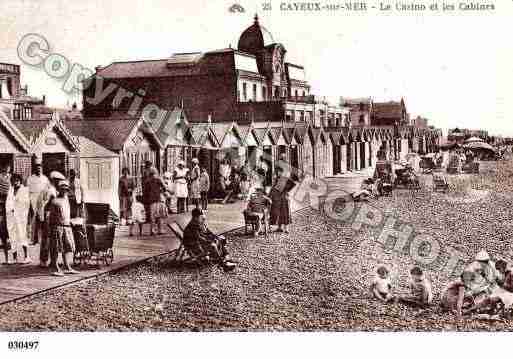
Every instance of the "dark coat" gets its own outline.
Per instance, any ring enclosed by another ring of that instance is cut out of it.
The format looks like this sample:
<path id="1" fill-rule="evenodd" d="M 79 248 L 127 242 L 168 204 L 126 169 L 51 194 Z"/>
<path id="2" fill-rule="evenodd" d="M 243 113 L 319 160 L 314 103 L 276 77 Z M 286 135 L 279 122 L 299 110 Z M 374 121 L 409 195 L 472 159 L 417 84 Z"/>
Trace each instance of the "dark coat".
<path id="1" fill-rule="evenodd" d="M 272 203 L 271 206 L 270 221 L 272 225 L 287 225 L 291 223 L 291 218 L 290 201 L 288 197 L 289 192 L 293 188 L 294 184 L 288 177 L 281 177 L 276 178 L 275 183 L 271 190 L 270 195 Z"/>

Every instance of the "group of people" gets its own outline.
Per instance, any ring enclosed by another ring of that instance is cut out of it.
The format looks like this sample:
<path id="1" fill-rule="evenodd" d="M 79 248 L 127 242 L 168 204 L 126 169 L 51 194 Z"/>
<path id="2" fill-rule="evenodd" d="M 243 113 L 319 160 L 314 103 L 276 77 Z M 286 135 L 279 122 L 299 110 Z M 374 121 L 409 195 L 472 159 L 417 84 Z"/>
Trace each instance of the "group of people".
<path id="1" fill-rule="evenodd" d="M 41 244 L 39 255 L 40 267 L 51 269 L 51 273 L 56 276 L 79 273 L 71 267 L 75 244 L 72 228 L 72 218 L 82 216 L 83 192 L 79 179 L 72 168 L 69 172 L 69 179 L 57 171 L 52 171 L 48 178 L 42 172 L 42 163 L 40 159 L 35 159 L 33 174 L 29 177 L 24 186 L 22 176 L 16 173 L 11 173 L 10 166 L 4 166 L 0 172 L 0 237 L 5 259 L 4 264 L 27 264 L 32 262 L 28 249 L 29 245 Z M 58 258 L 61 254 L 64 266 L 64 271 L 60 268 Z M 19 258 L 23 252 L 23 259 Z"/>
<path id="2" fill-rule="evenodd" d="M 459 316 L 471 313 L 480 313 L 495 315 L 513 307 L 513 270 L 505 260 L 492 261 L 488 253 L 483 250 L 476 255 L 475 260 L 466 266 L 458 279 L 450 283 L 441 294 L 441 305 L 443 309 Z M 380 266 L 377 270 L 376 276 L 370 287 L 372 293 L 375 298 L 384 302 L 402 302 L 407 304 L 425 308 L 431 305 L 433 301 L 433 293 L 431 283 L 420 267 L 413 267 L 410 272 L 411 277 L 410 286 L 410 294 L 406 296 L 398 296 L 394 294 L 394 289 L 390 279 L 389 272 L 386 267 Z"/>
<path id="3" fill-rule="evenodd" d="M 185 165 L 185 161 L 179 161 L 173 172 L 165 172 L 162 177 L 150 161 L 146 161 L 141 173 L 141 178 L 139 182 L 131 176 L 128 168 L 123 168 L 119 183 L 119 195 L 121 219 L 129 225 L 129 234 L 133 235 L 134 226 L 139 226 L 139 235 L 143 235 L 143 227 L 145 223 L 150 223 L 150 235 L 163 234 L 162 223 L 163 219 L 172 213 L 185 213 L 188 206 L 188 201 L 191 200 L 193 205 L 206 211 L 208 207 L 208 193 L 210 189 L 210 179 L 206 168 L 200 168 L 198 158 L 192 158 L 193 169 L 189 170 Z"/>
<path id="4" fill-rule="evenodd" d="M 255 237 L 262 233 L 262 225 L 266 228 L 270 225 L 277 225 L 276 231 L 279 232 L 289 233 L 289 224 L 291 223 L 290 192 L 294 187 L 295 183 L 287 164 L 283 157 L 275 168 L 275 177 L 271 187 L 266 189 L 266 180 L 263 176 L 260 182 L 256 184 L 250 194 L 247 206 L 245 210 L 245 216 L 250 219 L 253 219 L 256 224 L 254 232 Z"/>

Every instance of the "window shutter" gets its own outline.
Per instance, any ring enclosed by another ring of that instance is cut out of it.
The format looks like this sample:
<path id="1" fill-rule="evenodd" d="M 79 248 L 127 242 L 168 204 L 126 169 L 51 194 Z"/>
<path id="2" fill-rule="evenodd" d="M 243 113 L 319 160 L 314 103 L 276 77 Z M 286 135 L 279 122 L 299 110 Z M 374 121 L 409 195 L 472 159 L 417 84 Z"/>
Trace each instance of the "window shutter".
<path id="1" fill-rule="evenodd" d="M 111 163 L 109 162 L 105 162 L 101 163 L 101 189 L 108 189 L 112 188 L 112 178 Z"/>
<path id="2" fill-rule="evenodd" d="M 30 155 L 22 154 L 16 154 L 14 160 L 14 164 L 13 169 L 14 173 L 17 173 L 21 175 L 24 180 L 25 180 L 30 176 L 31 172 L 31 159 Z"/>

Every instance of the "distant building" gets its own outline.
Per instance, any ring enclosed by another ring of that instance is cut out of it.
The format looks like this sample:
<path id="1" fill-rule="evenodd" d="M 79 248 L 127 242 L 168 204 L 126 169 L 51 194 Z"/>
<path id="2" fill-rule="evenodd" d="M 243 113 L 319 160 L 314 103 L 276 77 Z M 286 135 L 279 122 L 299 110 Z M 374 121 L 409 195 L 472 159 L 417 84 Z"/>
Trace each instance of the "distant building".
<path id="1" fill-rule="evenodd" d="M 270 32 L 259 23 L 259 18 L 255 16 L 254 23 L 241 33 L 237 48 L 226 48 L 212 51 L 174 54 L 166 59 L 146 61 L 115 62 L 105 67 L 97 68 L 95 79 L 90 87 L 84 91 L 83 113 L 85 118 L 126 118 L 128 112 L 136 117 L 145 111 L 152 115 L 144 117 L 150 121 L 160 121 L 159 116 L 166 116 L 177 107 L 184 109 L 190 122 L 206 122 L 209 117 L 214 122 L 229 122 L 234 121 L 240 124 L 265 121 L 294 122 L 302 122 L 320 126 L 343 121 L 342 108 L 330 105 L 322 98 L 312 95 L 303 66 L 286 61 L 286 50 L 283 44 L 275 42 Z M 86 100 L 94 97 L 96 88 L 94 81 L 101 81 L 104 89 L 110 84 L 114 84 L 115 88 L 102 102 L 93 104 Z M 152 106 L 162 110 L 159 115 L 158 111 L 148 112 Z M 132 106 L 138 97 L 141 101 L 138 106 Z"/>
<path id="2" fill-rule="evenodd" d="M 372 104 L 371 119 L 371 126 L 400 126 L 409 125 L 409 116 L 405 104 L 404 99 L 401 98 L 400 102 L 393 101 L 385 102 L 375 102 Z"/>
<path id="3" fill-rule="evenodd" d="M 348 110 L 348 117 L 346 123 L 349 124 L 349 123 L 353 126 L 369 126 L 371 123 L 371 115 L 373 103 L 372 98 L 368 97 L 366 98 L 341 98 L 340 105 L 344 108 Z"/>
<path id="4" fill-rule="evenodd" d="M 427 128 L 429 127 L 428 122 L 430 121 L 426 118 L 419 116 L 415 117 L 417 118 L 411 119 L 411 125 L 412 125 L 419 128 Z"/>
<path id="5" fill-rule="evenodd" d="M 0 63 L 0 110 L 4 112 L 10 119 L 17 120 L 29 120 L 33 119 L 35 113 L 37 113 L 40 106 L 44 106 L 45 102 L 44 96 L 42 99 L 34 97 L 28 95 L 27 87 L 26 85 L 23 89 L 20 84 L 20 66 L 18 65 L 5 63 Z"/>

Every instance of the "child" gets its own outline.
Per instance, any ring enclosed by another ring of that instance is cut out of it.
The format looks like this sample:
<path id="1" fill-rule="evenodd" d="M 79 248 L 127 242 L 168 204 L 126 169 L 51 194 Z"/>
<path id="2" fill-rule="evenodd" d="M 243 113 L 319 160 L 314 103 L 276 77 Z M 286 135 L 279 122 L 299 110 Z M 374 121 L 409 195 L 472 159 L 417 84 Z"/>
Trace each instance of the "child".
<path id="1" fill-rule="evenodd" d="M 401 297 L 400 299 L 403 303 L 415 306 L 425 307 L 430 305 L 432 303 L 433 297 L 432 289 L 431 284 L 424 274 L 420 267 L 417 266 L 412 268 L 410 272 L 411 276 L 410 288 L 411 290 L 411 296 Z"/>
<path id="2" fill-rule="evenodd" d="M 73 259 L 73 254 L 75 250 L 75 244 L 71 226 L 70 211 L 70 207 L 68 197 L 70 186 L 68 180 L 61 180 L 58 184 L 58 195 L 47 205 L 49 213 L 48 221 L 49 223 L 49 241 L 50 247 L 51 263 L 55 270 L 51 275 L 62 277 L 65 274 L 75 274 L 79 272 L 71 268 L 71 264 Z M 59 267 L 58 258 L 58 254 L 62 254 L 62 258 L 65 268 L 64 274 Z"/>
<path id="3" fill-rule="evenodd" d="M 384 302 L 391 302 L 396 298 L 391 294 L 392 288 L 391 283 L 389 277 L 389 272 L 387 268 L 382 266 L 377 269 L 377 274 L 370 287 L 372 294 L 378 299 Z"/>
<path id="4" fill-rule="evenodd" d="M 169 172 L 165 172 L 163 176 L 164 190 L 165 202 L 167 209 L 168 213 L 171 214 L 176 213 L 173 211 L 173 207 L 174 189 L 174 184 L 172 178 L 172 174 Z"/>
<path id="5" fill-rule="evenodd" d="M 208 204 L 208 193 L 210 189 L 210 179 L 205 167 L 202 167 L 201 170 L 199 181 L 200 190 L 201 204 L 201 208 L 205 211 L 207 210 Z"/>
<path id="6" fill-rule="evenodd" d="M 132 203 L 131 212 L 132 210 L 132 216 L 130 225 L 129 230 L 129 235 L 132 236 L 133 234 L 133 228 L 137 222 L 139 228 L 139 235 L 142 236 L 143 232 L 143 225 L 146 221 L 146 217 L 144 205 L 142 203 L 142 196 L 138 195 Z"/>
<path id="7" fill-rule="evenodd" d="M 463 310 L 464 308 L 469 309 L 474 303 L 473 296 L 469 292 L 465 284 L 474 279 L 470 278 L 474 276 L 474 272 L 464 271 L 461 275 L 460 279 L 454 281 L 449 284 L 443 293 L 441 299 L 441 304 L 443 308 L 455 314 L 460 318 L 464 312 Z"/>
<path id="8" fill-rule="evenodd" d="M 513 292 L 513 274 L 510 267 L 509 269 L 507 263 L 507 262 L 503 260 L 499 260 L 495 263 L 495 267 L 500 277 L 498 280 L 499 285 L 504 289 L 510 292 Z"/>

